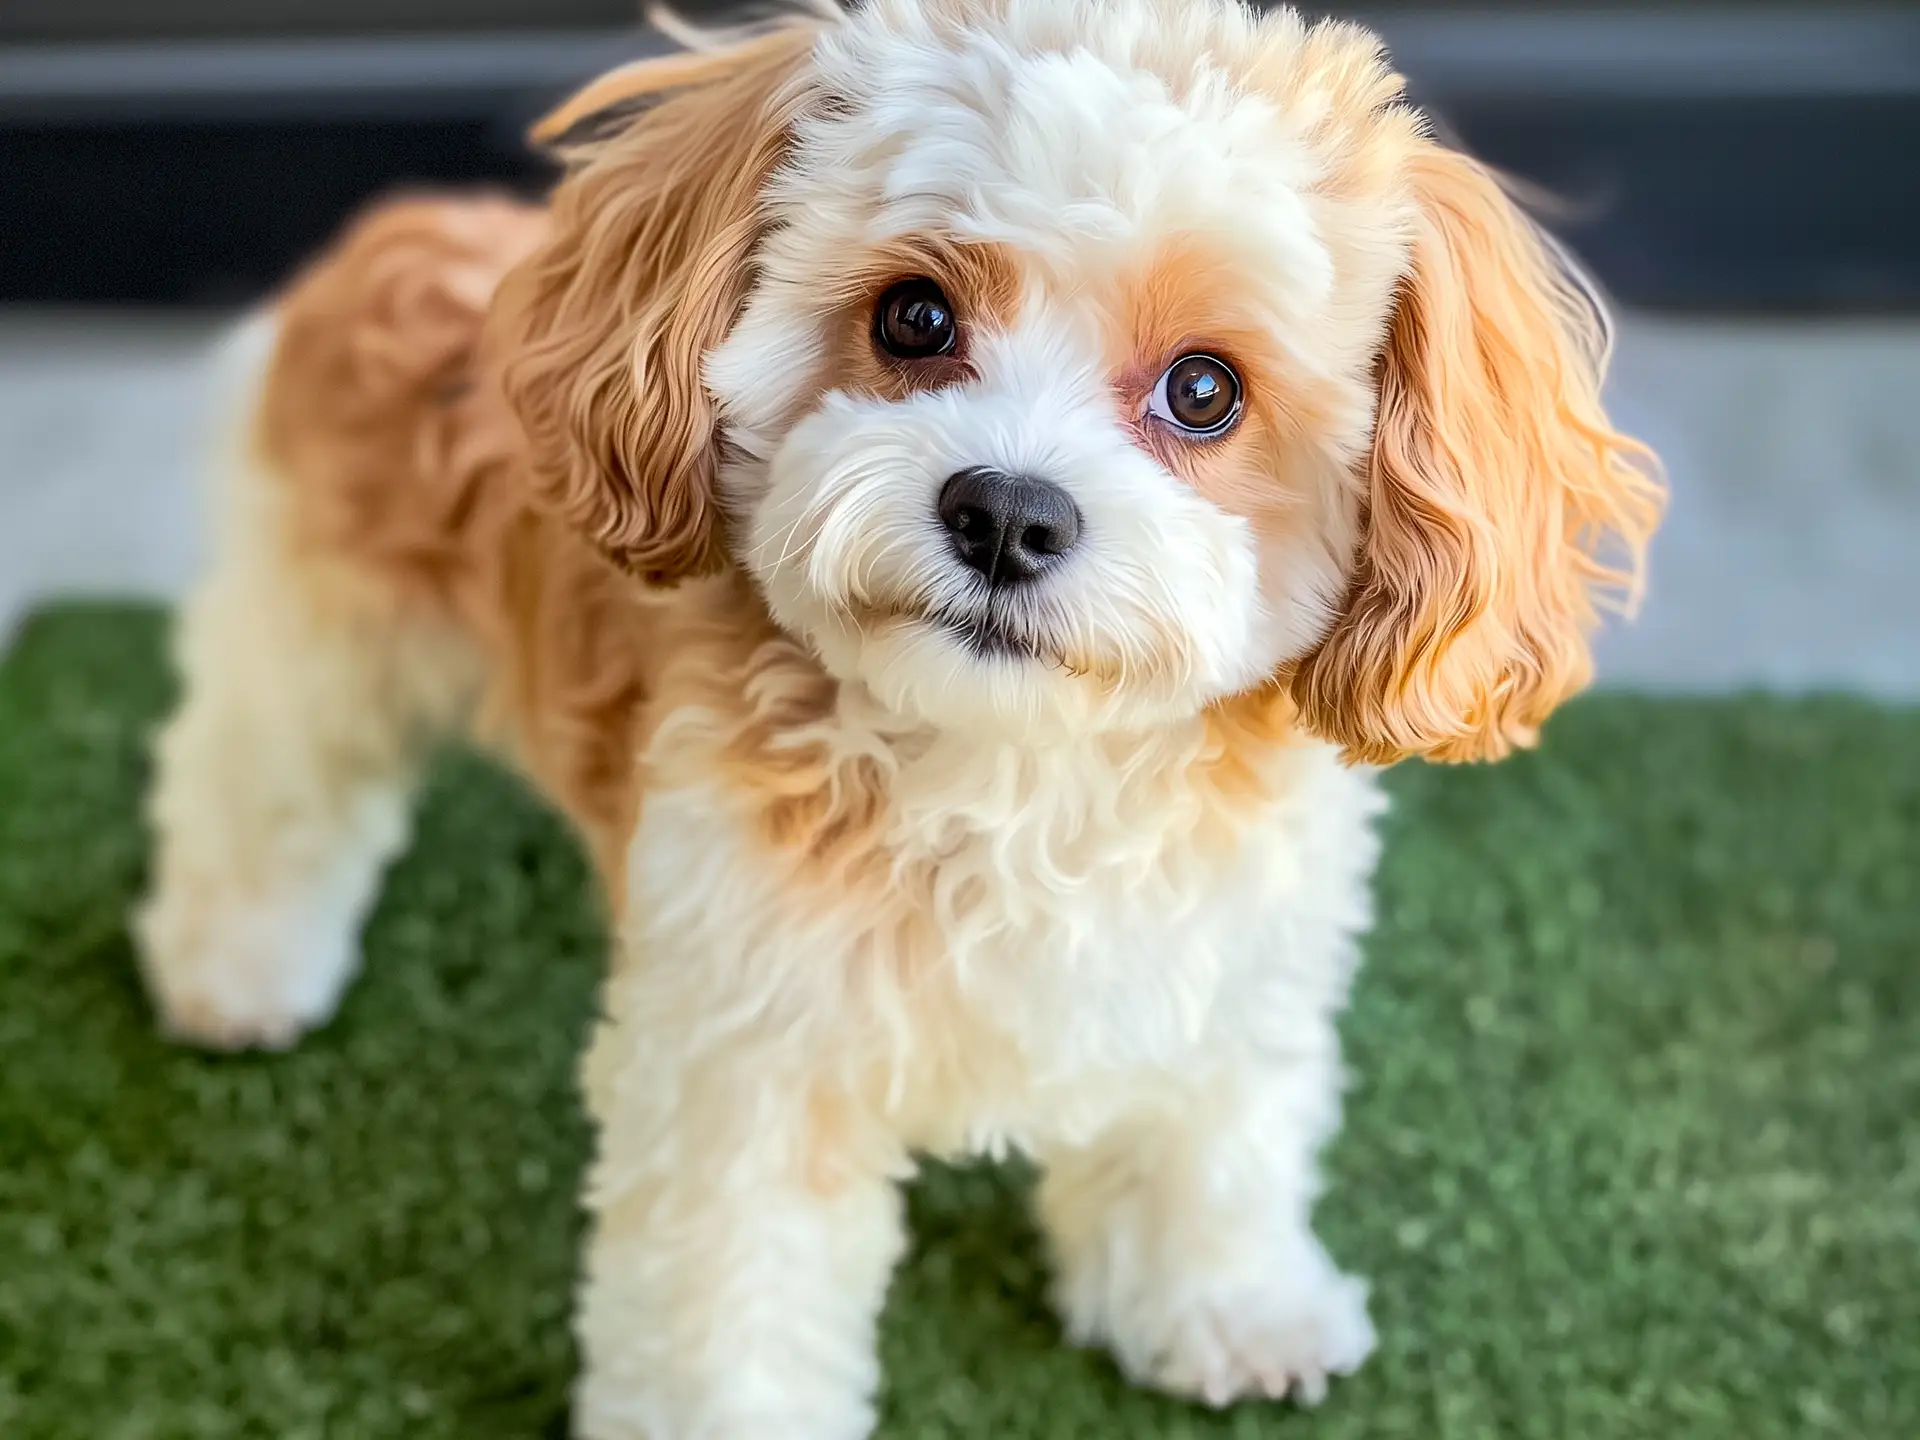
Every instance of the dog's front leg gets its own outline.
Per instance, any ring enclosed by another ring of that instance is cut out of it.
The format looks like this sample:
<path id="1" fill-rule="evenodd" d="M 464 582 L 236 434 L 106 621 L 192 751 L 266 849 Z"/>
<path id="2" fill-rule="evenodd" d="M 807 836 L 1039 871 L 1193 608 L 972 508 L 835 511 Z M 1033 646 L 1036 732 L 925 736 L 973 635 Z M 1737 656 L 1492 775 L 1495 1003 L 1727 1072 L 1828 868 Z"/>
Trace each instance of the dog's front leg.
<path id="1" fill-rule="evenodd" d="M 1349 1373 L 1367 1357 L 1374 1345 L 1364 1283 L 1340 1272 L 1312 1230 L 1309 1216 L 1318 1186 L 1316 1152 L 1337 1121 L 1339 1076 L 1330 1020 L 1309 1027 L 1310 1039 L 1292 1056 L 1220 1057 L 1208 1072 L 1167 1088 L 1091 1144 L 1049 1152 L 1039 1204 L 1059 1268 L 1058 1300 L 1073 1339 L 1109 1345 L 1129 1379 L 1219 1406 L 1245 1398 L 1319 1400 L 1330 1377 Z"/>
<path id="2" fill-rule="evenodd" d="M 871 1429 L 878 1374 L 873 1329 L 904 1234 L 896 1183 L 906 1168 L 903 1152 L 833 1081 L 826 1037 L 780 1019 L 766 1007 L 714 1005 L 713 977 L 741 972 L 734 961 L 653 954 L 642 973 L 613 977 L 608 1012 L 587 1061 L 587 1089 L 599 1126 L 599 1150 L 586 1199 L 594 1224 L 576 1322 L 585 1365 L 575 1404 L 575 1432 L 587 1440 L 855 1440 Z"/>

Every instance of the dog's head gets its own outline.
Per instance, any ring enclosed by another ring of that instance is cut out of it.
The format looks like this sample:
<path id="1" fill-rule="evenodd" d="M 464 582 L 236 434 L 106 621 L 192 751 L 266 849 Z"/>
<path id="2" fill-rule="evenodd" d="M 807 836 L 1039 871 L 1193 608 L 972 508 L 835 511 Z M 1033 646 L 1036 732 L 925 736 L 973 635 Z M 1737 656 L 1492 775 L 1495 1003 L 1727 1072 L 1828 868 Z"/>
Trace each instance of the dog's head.
<path id="1" fill-rule="evenodd" d="M 1434 141 L 1366 32 L 1202 0 L 873 0 L 845 18 L 795 23 L 712 51 L 628 67 L 593 85 L 544 127 L 570 167 L 555 196 L 553 238 L 504 288 L 495 321 L 541 494 L 620 563 L 653 584 L 734 564 L 751 576 L 780 624 L 885 704 L 938 725 L 1056 733 L 1155 723 L 1264 686 L 1288 690 L 1306 724 L 1361 759 L 1490 757 L 1527 740 L 1548 710 L 1587 679 L 1597 600 L 1633 589 L 1662 496 L 1648 456 L 1609 426 L 1597 397 L 1605 330 L 1591 298 L 1483 168 Z"/>

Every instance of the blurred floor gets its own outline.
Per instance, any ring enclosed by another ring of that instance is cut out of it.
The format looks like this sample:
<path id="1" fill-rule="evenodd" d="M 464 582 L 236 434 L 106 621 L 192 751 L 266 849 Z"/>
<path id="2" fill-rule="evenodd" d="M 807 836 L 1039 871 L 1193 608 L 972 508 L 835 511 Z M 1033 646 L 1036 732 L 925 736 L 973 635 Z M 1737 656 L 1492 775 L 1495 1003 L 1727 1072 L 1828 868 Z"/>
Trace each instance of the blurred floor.
<path id="1" fill-rule="evenodd" d="M 1613 390 L 1616 418 L 1660 448 L 1674 478 L 1674 510 L 1656 549 L 1651 596 L 1638 624 L 1612 631 L 1601 646 L 1603 677 L 1613 683 L 1663 689 L 1848 687 L 1890 696 L 1920 697 L 1920 359 L 1920 323 L 1674 321 L 1634 315 L 1623 322 Z M 191 573 L 200 548 L 194 461 L 210 386 L 206 356 L 220 326 L 211 320 L 137 315 L 0 313 L 0 636 L 36 599 L 73 593 L 172 597 Z"/>

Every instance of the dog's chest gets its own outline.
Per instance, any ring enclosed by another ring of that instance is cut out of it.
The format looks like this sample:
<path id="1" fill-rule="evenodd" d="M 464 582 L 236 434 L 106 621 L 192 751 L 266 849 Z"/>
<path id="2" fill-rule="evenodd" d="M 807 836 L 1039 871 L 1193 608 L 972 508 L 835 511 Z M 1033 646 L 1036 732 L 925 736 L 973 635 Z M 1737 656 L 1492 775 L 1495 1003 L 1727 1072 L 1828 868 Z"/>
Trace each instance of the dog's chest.
<path id="1" fill-rule="evenodd" d="M 1115 742 L 1051 751 L 934 745 L 895 757 L 854 863 L 823 869 L 767 843 L 754 811 L 701 785 L 649 797 L 629 868 L 629 937 L 650 970 L 669 965 L 685 1010 L 749 1013 L 788 1039 L 810 1034 L 852 1083 L 881 1098 L 914 1142 L 942 1151 L 1031 1143 L 1097 1127 L 1133 1086 L 1156 1083 L 1222 1043 L 1243 1043 L 1290 1009 L 1335 1006 L 1344 990 L 1354 932 L 1364 926 L 1376 799 L 1370 778 L 1342 768 L 1319 746 L 1278 755 L 1258 797 L 1226 803 L 1194 762 L 1194 746 L 1175 738 L 1125 749 Z"/>
<path id="2" fill-rule="evenodd" d="M 901 984 L 912 1024 L 905 1104 L 921 1101 L 934 1148 L 975 1148 L 1002 1135 L 1025 1144 L 1040 1116 L 1050 1131 L 1096 1128 L 1129 1087 L 1190 1067 L 1213 1045 L 1239 1042 L 1261 1023 L 1260 1009 L 1335 1006 L 1344 992 L 1353 932 L 1365 925 L 1373 846 L 1369 821 L 1377 806 L 1371 784 L 1315 749 L 1277 758 L 1266 797 L 1236 808 L 1223 803 L 1179 756 L 1113 755 L 1090 749 L 1067 755 L 980 760 L 962 777 L 901 775 L 888 837 L 898 878 L 890 910 L 860 941 Z"/>

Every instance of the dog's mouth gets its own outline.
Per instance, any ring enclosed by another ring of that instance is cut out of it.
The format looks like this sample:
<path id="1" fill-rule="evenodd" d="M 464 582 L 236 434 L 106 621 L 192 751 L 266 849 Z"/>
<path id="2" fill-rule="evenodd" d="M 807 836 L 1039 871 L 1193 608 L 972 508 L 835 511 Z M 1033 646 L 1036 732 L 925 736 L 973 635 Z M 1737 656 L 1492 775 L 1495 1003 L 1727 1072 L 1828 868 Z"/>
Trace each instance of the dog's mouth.
<path id="1" fill-rule="evenodd" d="M 970 654 L 983 658 L 1007 658 L 1033 660 L 1052 665 L 1064 663 L 1038 641 L 1013 629 L 985 608 L 970 614 L 933 607 L 916 617 L 923 623 L 942 632 L 963 646 Z"/>
<path id="2" fill-rule="evenodd" d="M 918 627 L 943 635 L 975 658 L 1032 661 L 1051 667 L 1070 670 L 1075 669 L 1059 651 L 995 613 L 990 605 L 963 609 L 939 604 L 891 603 L 860 608 L 868 620 Z"/>
<path id="3" fill-rule="evenodd" d="M 1124 666 L 1050 636 L 1037 622 L 1039 617 L 1019 613 L 1009 616 L 997 613 L 997 604 L 959 606 L 917 597 L 853 605 L 844 612 L 849 623 L 876 631 L 891 628 L 938 635 L 959 648 L 971 660 L 1035 665 L 1062 677 L 1090 681 L 1107 690 L 1120 690 L 1145 678 L 1144 674 L 1129 675 Z"/>

